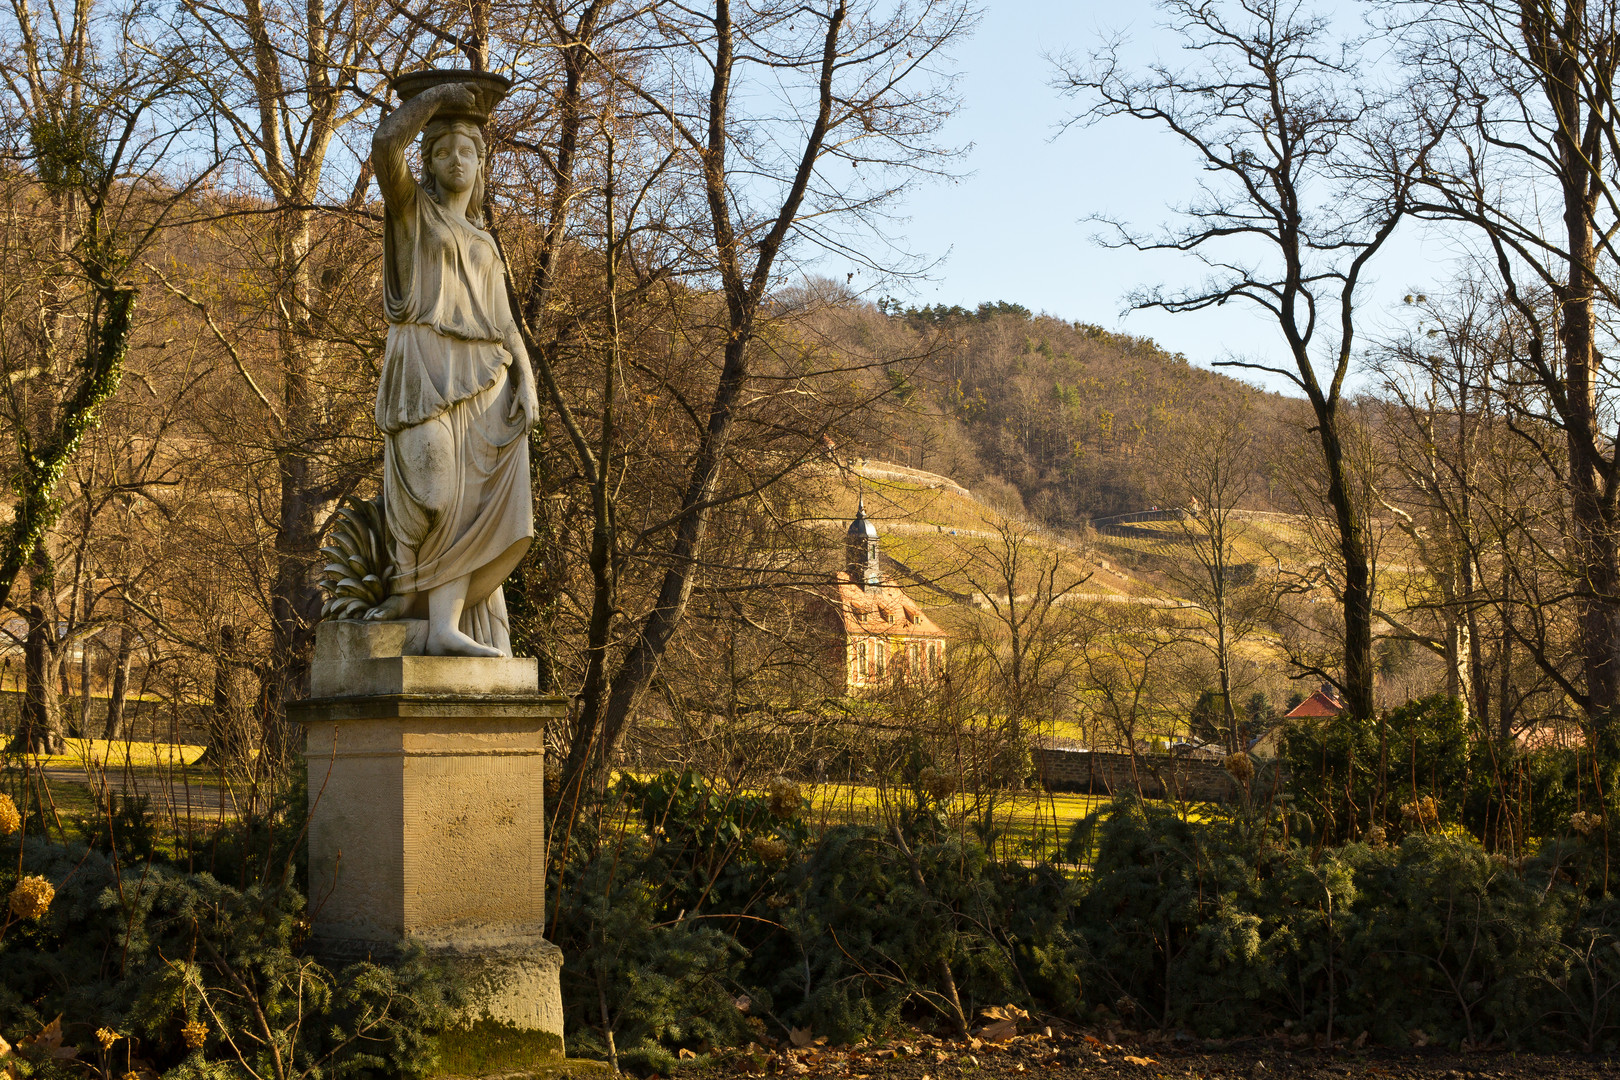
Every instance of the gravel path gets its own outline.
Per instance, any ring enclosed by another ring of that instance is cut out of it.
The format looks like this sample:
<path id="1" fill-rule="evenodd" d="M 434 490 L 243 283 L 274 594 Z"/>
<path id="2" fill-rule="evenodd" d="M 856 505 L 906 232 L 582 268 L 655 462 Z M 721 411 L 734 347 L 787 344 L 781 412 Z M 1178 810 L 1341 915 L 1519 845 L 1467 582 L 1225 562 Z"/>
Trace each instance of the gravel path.
<path id="1" fill-rule="evenodd" d="M 186 785 L 175 781 L 145 776 L 128 776 L 114 769 L 107 773 L 108 782 L 124 794 L 145 796 L 150 799 L 153 809 L 166 816 L 171 815 L 215 818 L 236 816 L 239 810 L 231 793 L 223 786 L 198 784 Z M 46 767 L 43 774 L 54 784 L 61 783 L 88 784 L 83 768 L 64 767 Z"/>

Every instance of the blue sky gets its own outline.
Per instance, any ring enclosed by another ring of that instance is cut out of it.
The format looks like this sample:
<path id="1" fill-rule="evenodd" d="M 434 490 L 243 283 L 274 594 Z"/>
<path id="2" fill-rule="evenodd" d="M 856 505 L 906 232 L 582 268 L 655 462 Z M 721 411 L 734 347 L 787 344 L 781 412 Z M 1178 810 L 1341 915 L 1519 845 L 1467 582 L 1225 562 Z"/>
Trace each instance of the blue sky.
<path id="1" fill-rule="evenodd" d="M 902 229 L 913 249 L 945 259 L 915 290 L 910 302 L 973 305 L 985 300 L 1011 300 L 1050 314 L 1149 337 L 1203 365 L 1236 354 L 1282 362 L 1274 326 L 1236 304 L 1202 313 L 1170 315 L 1155 310 L 1123 314 L 1124 296 L 1134 286 L 1196 277 L 1192 261 L 1174 255 L 1105 250 L 1091 241 L 1097 227 L 1082 219 L 1098 211 L 1149 227 L 1167 220 L 1169 206 L 1191 195 L 1196 176 L 1191 159 L 1174 138 L 1141 122 L 1117 120 L 1058 134 L 1059 124 L 1078 107 L 1051 87 L 1054 70 L 1044 54 L 1088 51 L 1107 29 L 1126 30 L 1137 53 L 1175 58 L 1150 5 L 1136 0 L 1113 4 L 1043 0 L 990 0 L 974 37 L 956 47 L 964 106 L 943 132 L 947 142 L 973 144 L 960 180 L 920 187 L 908 198 Z M 1448 276 L 1442 247 L 1409 231 L 1377 264 L 1369 301 L 1382 311 L 1408 290 L 1433 288 Z M 1370 332 L 1393 325 L 1391 317 L 1377 317 L 1366 326 Z M 1278 379 L 1265 385 L 1287 390 Z"/>

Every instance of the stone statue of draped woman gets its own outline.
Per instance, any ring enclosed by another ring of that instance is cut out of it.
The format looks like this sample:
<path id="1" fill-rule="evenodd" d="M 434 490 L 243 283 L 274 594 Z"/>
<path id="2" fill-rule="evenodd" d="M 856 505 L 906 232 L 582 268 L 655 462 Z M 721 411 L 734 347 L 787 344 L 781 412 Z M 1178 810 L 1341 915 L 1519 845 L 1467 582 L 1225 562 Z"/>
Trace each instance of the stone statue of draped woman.
<path id="1" fill-rule="evenodd" d="M 508 305 L 504 262 L 481 220 L 485 147 L 478 116 L 488 112 L 488 87 L 451 81 L 434 86 L 404 102 L 380 123 L 373 140 L 372 164 L 385 201 L 384 268 L 387 343 L 376 403 L 376 422 L 385 439 L 383 503 L 396 570 L 393 596 L 367 618 L 427 617 L 427 653 L 439 655 L 511 656 L 510 632 L 502 586 L 534 538 L 527 434 L 535 423 L 538 407 L 533 373 Z M 421 132 L 422 180 L 412 177 L 405 159 L 406 147 Z"/>

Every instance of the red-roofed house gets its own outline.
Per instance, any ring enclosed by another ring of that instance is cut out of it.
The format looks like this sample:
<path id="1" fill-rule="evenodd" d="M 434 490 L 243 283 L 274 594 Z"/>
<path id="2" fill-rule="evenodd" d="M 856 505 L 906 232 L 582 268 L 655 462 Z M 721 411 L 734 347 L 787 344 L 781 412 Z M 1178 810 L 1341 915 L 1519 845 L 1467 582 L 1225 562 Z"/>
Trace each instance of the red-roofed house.
<path id="1" fill-rule="evenodd" d="M 1322 689 L 1312 694 L 1285 715 L 1285 719 L 1297 719 L 1308 718 L 1313 719 L 1337 716 L 1344 712 L 1344 706 L 1334 695 L 1330 685 L 1324 684 Z"/>
<path id="2" fill-rule="evenodd" d="M 846 568 L 836 573 L 830 595 L 843 661 L 842 693 L 856 694 L 903 679 L 919 683 L 931 683 L 944 673 L 946 633 L 881 570 L 880 540 L 875 525 L 866 517 L 863 500 L 846 534 Z"/>

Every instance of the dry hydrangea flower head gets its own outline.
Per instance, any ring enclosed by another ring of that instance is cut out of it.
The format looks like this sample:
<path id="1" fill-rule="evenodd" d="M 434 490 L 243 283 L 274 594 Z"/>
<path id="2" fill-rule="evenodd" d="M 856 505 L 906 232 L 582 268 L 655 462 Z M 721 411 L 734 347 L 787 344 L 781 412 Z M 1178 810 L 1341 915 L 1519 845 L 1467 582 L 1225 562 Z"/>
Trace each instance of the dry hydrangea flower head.
<path id="1" fill-rule="evenodd" d="M 957 783 L 955 777 L 932 766 L 925 766 L 918 773 L 918 784 L 927 795 L 937 802 L 942 802 L 954 795 L 957 789 Z"/>
<path id="2" fill-rule="evenodd" d="M 109 1050 L 112 1046 L 120 1037 L 117 1032 L 105 1027 L 101 1027 L 94 1033 L 103 1051 Z"/>
<path id="3" fill-rule="evenodd" d="M 200 1021 L 193 1020 L 181 1027 L 181 1035 L 188 1049 L 197 1050 L 203 1048 L 208 1032 L 208 1027 Z"/>
<path id="4" fill-rule="evenodd" d="M 1584 811 L 1576 811 L 1571 815 L 1569 823 L 1571 830 L 1583 836 L 1589 836 L 1602 828 L 1603 822 L 1599 815 Z"/>
<path id="5" fill-rule="evenodd" d="M 0 836 L 10 835 L 19 831 L 22 824 L 19 811 L 10 795 L 0 793 Z"/>
<path id="6" fill-rule="evenodd" d="M 754 855 L 762 861 L 769 862 L 779 861 L 787 855 L 788 851 L 787 845 L 781 841 L 770 837 L 755 837 L 751 842 L 750 846 Z"/>
<path id="7" fill-rule="evenodd" d="M 1411 802 L 1403 804 L 1401 808 L 1403 817 L 1410 823 L 1414 823 L 1426 829 L 1435 827 L 1439 820 L 1439 812 L 1437 803 L 1432 796 L 1424 796 Z"/>
<path id="8" fill-rule="evenodd" d="M 777 818 L 789 818 L 801 809 L 802 794 L 798 785 L 784 777 L 778 777 L 770 782 L 768 793 L 768 809 Z"/>
<path id="9" fill-rule="evenodd" d="M 9 894 L 9 908 L 15 916 L 25 919 L 39 919 L 47 913 L 54 898 L 54 887 L 43 877 L 30 875 L 22 878 Z"/>
<path id="10" fill-rule="evenodd" d="M 1248 754 L 1242 751 L 1237 751 L 1227 756 L 1223 763 L 1225 769 L 1240 785 L 1247 787 L 1254 774 L 1254 764 Z"/>

